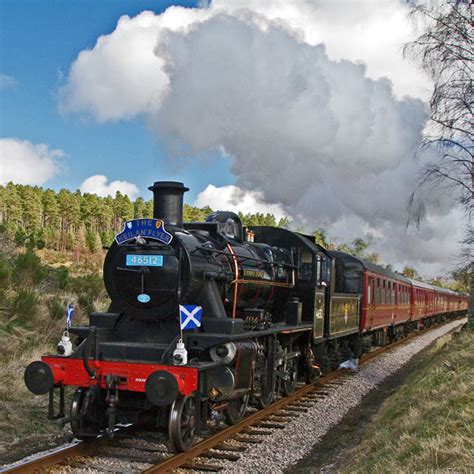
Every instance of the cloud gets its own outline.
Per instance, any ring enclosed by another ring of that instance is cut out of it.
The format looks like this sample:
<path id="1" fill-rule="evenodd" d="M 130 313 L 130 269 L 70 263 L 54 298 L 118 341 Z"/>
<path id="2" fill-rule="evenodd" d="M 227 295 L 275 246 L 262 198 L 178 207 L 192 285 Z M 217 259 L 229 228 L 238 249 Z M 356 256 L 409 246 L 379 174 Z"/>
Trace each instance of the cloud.
<path id="1" fill-rule="evenodd" d="M 133 118 L 157 109 L 169 85 L 169 79 L 163 69 L 164 60 L 154 54 L 154 47 L 163 33 L 169 29 L 181 28 L 207 14 L 205 10 L 195 10 L 178 7 L 171 7 L 159 16 L 147 10 L 133 18 L 124 15 L 119 19 L 116 29 L 110 34 L 99 37 L 93 49 L 82 51 L 70 68 L 67 81 L 59 90 L 59 111 L 64 114 L 72 112 L 92 116 L 99 122 L 114 121 Z"/>
<path id="2" fill-rule="evenodd" d="M 257 210 L 270 203 L 285 215 L 301 216 L 308 229 L 324 227 L 342 237 L 369 232 L 378 237 L 377 246 L 395 263 L 411 260 L 429 267 L 446 268 L 457 247 L 458 234 L 447 239 L 443 225 L 460 226 L 461 216 L 454 210 L 455 198 L 436 189 L 429 190 L 414 206 L 424 209 L 425 218 L 417 234 L 406 229 L 408 201 L 417 184 L 417 175 L 424 164 L 436 158 L 429 150 L 417 154 L 426 120 L 426 104 L 414 97 L 425 97 L 430 84 L 419 76 L 414 65 L 401 59 L 401 43 L 413 37 L 414 32 L 406 17 L 409 7 L 398 0 L 339 2 L 299 0 L 294 2 L 245 0 L 217 1 L 202 9 L 170 8 L 160 15 L 144 12 L 134 18 L 122 17 L 113 33 L 99 38 L 93 49 L 81 53 L 71 67 L 67 81 L 60 92 L 62 111 L 90 115 L 101 122 L 141 117 L 153 135 L 172 152 L 198 157 L 210 151 L 220 151 L 232 157 L 232 172 L 236 178 L 236 187 L 208 187 L 196 201 L 216 207 L 225 204 L 236 210 L 238 201 Z"/>
<path id="3" fill-rule="evenodd" d="M 6 74 L 0 73 L 0 90 L 15 87 L 17 84 L 17 80 L 12 76 Z"/>
<path id="4" fill-rule="evenodd" d="M 278 219 L 288 216 L 287 215 L 280 204 L 272 204 L 265 202 L 262 192 L 252 191 L 246 191 L 234 185 L 219 187 L 210 184 L 201 192 L 197 196 L 194 206 L 201 207 L 209 206 L 214 210 L 223 210 L 246 213 L 271 213 Z"/>
<path id="5" fill-rule="evenodd" d="M 80 191 L 83 193 L 97 194 L 95 195 L 102 197 L 110 196 L 115 197 L 117 191 L 123 194 L 128 195 L 130 199 L 134 200 L 139 192 L 138 188 L 135 184 L 125 181 L 118 181 L 118 180 L 108 183 L 108 178 L 103 175 L 95 175 L 84 180 L 80 187 Z"/>
<path id="6" fill-rule="evenodd" d="M 299 41 L 311 45 L 324 43 L 330 58 L 334 60 L 345 59 L 364 62 L 367 66 L 367 75 L 372 78 L 389 77 L 394 85 L 394 92 L 401 97 L 406 94 L 427 98 L 430 84 L 415 65 L 403 59 L 401 50 L 403 43 L 414 37 L 415 31 L 413 26 L 407 19 L 409 6 L 396 0 L 365 0 L 346 2 L 299 0 L 289 2 L 282 0 L 216 0 L 204 8 L 170 7 L 159 15 L 146 10 L 135 17 L 121 16 L 113 33 L 99 37 L 93 48 L 81 52 L 71 66 L 65 84 L 59 89 L 59 109 L 63 114 L 74 113 L 93 116 L 98 122 L 125 120 L 145 115 L 157 110 L 170 87 L 170 78 L 166 67 L 170 58 L 166 52 L 169 42 L 168 31 L 186 33 L 211 19 L 224 14 L 245 20 L 250 18 L 256 20 L 263 31 L 271 24 L 278 25 Z M 207 53 L 212 57 L 214 44 L 209 44 Z"/>
<path id="7" fill-rule="evenodd" d="M 10 181 L 20 184 L 38 185 L 42 185 L 52 178 L 59 172 L 61 162 L 57 159 L 64 157 L 65 153 L 61 150 L 57 149 L 50 149 L 48 145 L 44 144 L 34 144 L 28 141 L 14 138 L 2 138 L 0 141 L 0 184 L 4 184 Z"/>

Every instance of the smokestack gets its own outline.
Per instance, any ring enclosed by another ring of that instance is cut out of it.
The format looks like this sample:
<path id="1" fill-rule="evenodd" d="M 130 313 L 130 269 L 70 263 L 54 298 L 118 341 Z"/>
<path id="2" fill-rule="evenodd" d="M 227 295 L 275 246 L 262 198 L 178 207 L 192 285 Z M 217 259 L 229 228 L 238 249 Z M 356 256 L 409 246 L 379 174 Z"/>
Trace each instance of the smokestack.
<path id="1" fill-rule="evenodd" d="M 156 181 L 152 187 L 151 185 L 148 189 L 152 191 L 154 195 L 154 205 L 153 218 L 162 219 L 168 224 L 181 227 L 183 222 L 183 194 L 190 189 L 185 187 L 182 182 L 164 181 Z"/>

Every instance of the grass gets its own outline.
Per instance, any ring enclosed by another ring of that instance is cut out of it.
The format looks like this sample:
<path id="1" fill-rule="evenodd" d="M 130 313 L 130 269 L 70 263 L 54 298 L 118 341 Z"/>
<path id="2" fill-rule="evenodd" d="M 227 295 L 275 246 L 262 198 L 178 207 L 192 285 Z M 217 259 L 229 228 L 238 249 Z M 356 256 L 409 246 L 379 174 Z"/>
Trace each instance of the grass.
<path id="1" fill-rule="evenodd" d="M 6 358 L 2 358 L 0 365 L 0 411 L 1 415 L 0 420 L 0 465 L 9 456 L 12 449 L 22 440 L 31 436 L 50 435 L 58 432 L 58 428 L 51 423 L 46 423 L 47 405 L 47 397 L 35 397 L 26 389 L 23 380 L 24 367 L 33 360 L 38 360 L 43 352 L 51 352 L 51 346 L 42 342 L 34 350 L 22 351 L 13 356 Z"/>
<path id="2" fill-rule="evenodd" d="M 0 239 L 0 338 L 2 342 L 0 346 L 0 464 L 11 460 L 13 452 L 26 452 L 32 442 L 40 449 L 45 442 L 59 436 L 61 432 L 56 423 L 47 420 L 48 396 L 34 396 L 27 389 L 23 380 L 24 368 L 34 360 L 39 360 L 42 355 L 56 353 L 56 345 L 64 331 L 66 303 L 72 303 L 75 309 L 74 324 L 79 325 L 87 324 L 89 310 L 106 310 L 108 303 L 101 277 L 93 272 L 72 275 L 67 269 L 68 261 L 63 262 L 64 266 L 53 267 L 46 261 L 42 261 L 35 255 L 8 245 Z"/>
<path id="3" fill-rule="evenodd" d="M 472 350 L 474 343 L 474 332 L 468 330 L 451 339 L 445 338 L 432 350 L 427 358 L 409 376 L 401 388 L 384 402 L 364 436 L 364 441 L 349 453 L 348 462 L 341 472 L 348 473 L 459 472 L 474 472 L 474 354 Z"/>

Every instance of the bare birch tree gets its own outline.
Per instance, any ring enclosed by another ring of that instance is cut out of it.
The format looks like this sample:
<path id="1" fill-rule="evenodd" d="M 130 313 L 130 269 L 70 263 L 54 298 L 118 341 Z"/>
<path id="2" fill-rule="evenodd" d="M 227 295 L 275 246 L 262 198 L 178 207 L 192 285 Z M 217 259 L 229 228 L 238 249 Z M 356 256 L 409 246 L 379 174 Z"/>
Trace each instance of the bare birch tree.
<path id="1" fill-rule="evenodd" d="M 453 185 L 462 191 L 461 203 L 471 211 L 474 188 L 473 159 L 474 148 L 473 95 L 474 38 L 473 15 L 473 7 L 470 0 L 447 3 L 435 8 L 422 5 L 414 7 L 411 15 L 425 26 L 423 33 L 414 41 L 406 45 L 404 51 L 406 55 L 419 61 L 422 68 L 433 81 L 434 87 L 430 102 L 430 115 L 423 146 L 437 146 L 441 153 L 439 162 L 428 165 L 423 171 L 422 182 L 437 182 L 444 185 Z"/>
<path id="2" fill-rule="evenodd" d="M 405 55 L 416 60 L 432 80 L 434 87 L 430 102 L 429 120 L 422 147 L 436 146 L 440 152 L 438 161 L 430 163 L 423 169 L 419 179 L 421 187 L 428 184 L 451 188 L 456 191 L 467 215 L 467 231 L 461 258 L 464 271 L 474 273 L 474 264 L 472 250 L 474 235 L 471 221 L 474 199 L 474 151 L 473 94 L 474 38 L 473 5 L 471 0 L 455 0 L 441 3 L 436 7 L 428 5 L 416 5 L 412 11 L 412 17 L 424 28 L 419 37 L 404 47 Z M 474 278 L 471 278 L 471 313 L 474 319 Z"/>

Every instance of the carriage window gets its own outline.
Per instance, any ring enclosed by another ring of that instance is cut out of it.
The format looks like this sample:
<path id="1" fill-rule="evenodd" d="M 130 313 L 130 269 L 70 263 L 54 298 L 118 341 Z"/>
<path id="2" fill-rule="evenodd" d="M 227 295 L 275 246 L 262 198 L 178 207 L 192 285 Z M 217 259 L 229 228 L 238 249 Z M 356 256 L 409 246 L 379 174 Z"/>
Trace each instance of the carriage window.
<path id="1" fill-rule="evenodd" d="M 378 285 L 375 290 L 375 300 L 376 304 L 380 304 L 380 289 Z"/>
<path id="2" fill-rule="evenodd" d="M 372 300 L 371 302 L 371 284 L 369 280 L 369 284 L 367 286 L 367 303 L 370 304 L 371 304 Z"/>
<path id="3" fill-rule="evenodd" d="M 381 290 L 382 292 L 381 300 L 382 304 L 385 304 L 386 300 L 385 282 L 386 281 L 383 281 L 383 286 Z"/>

